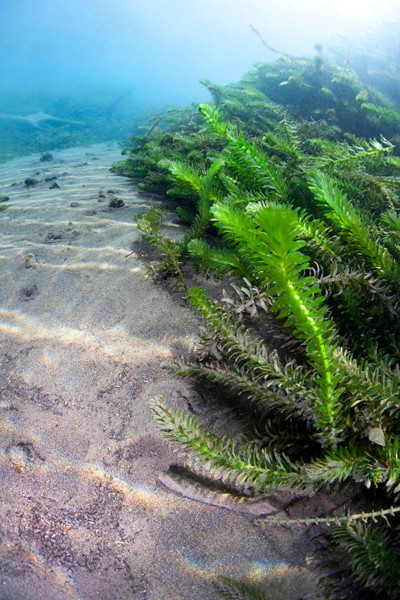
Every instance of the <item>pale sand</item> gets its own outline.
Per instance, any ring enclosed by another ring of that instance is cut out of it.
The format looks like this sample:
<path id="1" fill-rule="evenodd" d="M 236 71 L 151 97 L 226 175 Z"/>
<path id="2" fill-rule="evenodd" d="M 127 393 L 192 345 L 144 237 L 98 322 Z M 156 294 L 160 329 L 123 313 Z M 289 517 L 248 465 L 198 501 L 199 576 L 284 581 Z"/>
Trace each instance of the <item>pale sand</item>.
<path id="1" fill-rule="evenodd" d="M 0 214 L 0 588 L 0 600 L 145 600 L 213 600 L 221 597 L 211 584 L 219 574 L 264 585 L 271 598 L 298 599 L 315 586 L 316 577 L 308 566 L 312 546 L 302 528 L 260 527 L 252 523 L 251 516 L 188 499 L 169 491 L 157 481 L 158 475 L 179 460 L 149 418 L 148 400 L 161 392 L 177 406 L 189 407 L 193 387 L 161 369 L 163 361 L 192 349 L 200 322 L 181 298 L 146 278 L 145 257 L 139 256 L 146 249 L 133 217 L 152 203 L 147 195 L 139 195 L 131 181 L 108 172 L 112 163 L 120 158 L 119 147 L 111 144 L 53 152 L 54 161 L 41 163 L 37 155 L 0 163 L 0 195 L 10 195 L 9 208 Z M 125 206 L 110 212 L 107 205 L 114 195 L 124 200 Z M 44 178 L 56 175 L 60 189 L 50 189 Z M 32 175 L 40 184 L 26 188 L 23 181 Z"/>

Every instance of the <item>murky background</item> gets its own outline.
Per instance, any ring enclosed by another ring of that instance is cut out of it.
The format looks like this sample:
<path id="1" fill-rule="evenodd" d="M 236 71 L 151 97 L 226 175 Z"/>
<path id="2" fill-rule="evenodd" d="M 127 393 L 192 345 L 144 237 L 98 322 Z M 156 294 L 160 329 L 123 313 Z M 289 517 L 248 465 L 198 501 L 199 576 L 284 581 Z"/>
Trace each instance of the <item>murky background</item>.
<path id="1" fill-rule="evenodd" d="M 399 0 L 363 1 L 274 0 L 267 2 L 260 0 L 171 0 L 70 0 L 66 2 L 54 0 L 2 0 L 0 10 L 0 122 L 0 159 L 41 149 L 44 141 L 53 149 L 100 141 L 128 139 L 144 117 L 169 107 L 184 105 L 209 99 L 209 93 L 199 80 L 204 77 L 220 85 L 236 81 L 258 61 L 271 61 L 279 55 L 273 50 L 293 55 L 312 54 L 316 43 L 341 48 L 344 56 L 348 50 L 353 56 L 366 47 L 381 52 L 398 52 L 398 36 L 391 32 L 391 27 L 398 14 Z M 57 117 L 77 120 L 84 125 L 68 129 L 66 134 L 57 128 L 55 139 L 45 140 L 27 123 L 7 120 L 4 115 L 28 115 L 40 111 Z M 266 44 L 262 42 L 250 24 L 259 32 Z"/>

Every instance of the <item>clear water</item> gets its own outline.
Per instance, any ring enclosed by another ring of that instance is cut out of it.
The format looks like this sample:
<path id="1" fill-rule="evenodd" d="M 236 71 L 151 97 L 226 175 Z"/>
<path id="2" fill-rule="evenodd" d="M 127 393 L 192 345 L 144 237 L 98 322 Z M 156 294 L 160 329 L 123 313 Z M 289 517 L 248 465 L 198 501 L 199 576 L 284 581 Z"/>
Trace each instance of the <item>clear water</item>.
<path id="1" fill-rule="evenodd" d="M 343 64 L 348 59 L 361 75 L 365 51 L 397 69 L 400 55 L 399 28 L 400 0 L 64 0 L 0 0 L 0 196 L 11 198 L 0 219 L 0 600 L 190 600 L 219 600 L 213 583 L 218 576 L 247 577 L 258 586 L 267 582 L 277 598 L 295 600 L 312 589 L 316 579 L 308 568 L 311 549 L 304 534 L 256 528 L 247 516 L 217 506 L 197 493 L 196 487 L 182 493 L 178 482 L 164 490 L 156 478 L 177 459 L 148 415 L 148 399 L 161 393 L 195 409 L 197 400 L 181 381 L 161 369 L 163 361 L 191 348 L 197 338 L 199 323 L 191 310 L 162 287 L 151 284 L 146 274 L 146 250 L 134 219 L 153 203 L 151 195 L 138 194 L 136 184 L 108 170 L 120 157 L 120 143 L 129 138 L 147 118 L 171 108 L 211 100 L 208 90 L 198 82 L 203 77 L 221 85 L 236 81 L 256 63 L 275 60 L 280 54 L 315 56 L 317 44 Z M 227 414 L 222 410 L 214 419 L 221 430 Z M 52 151 L 52 161 L 40 161 L 41 153 Z M 180 226 L 171 221 L 168 231 L 176 236 Z M 324 498 L 326 512 L 331 508 L 330 499 Z M 309 514 L 316 507 L 310 499 Z"/>
<path id="2" fill-rule="evenodd" d="M 271 48 L 296 56 L 313 54 L 316 42 L 326 46 L 336 41 L 352 49 L 374 30 L 396 18 L 399 7 L 398 0 L 373 1 L 315 0 L 246 0 L 70 0 L 66 2 L 55 0 L 2 0 L 0 8 L 0 114 L 26 115 L 40 110 L 56 116 L 84 121 L 87 125 L 86 141 L 101 141 L 105 138 L 121 139 L 128 137 L 138 116 L 159 108 L 184 105 L 209 99 L 208 91 L 198 82 L 203 77 L 220 85 L 236 81 L 257 62 L 273 60 L 277 55 L 265 46 L 248 24 L 253 24 Z M 21 146 L 21 137 L 2 120 L 0 124 L 0 158 L 16 152 L 9 137 L 16 137 L 16 146 Z M 392 44 L 393 40 L 382 35 L 378 45 Z M 59 145 L 64 146 L 75 141 L 60 139 Z M 114 126 L 110 127 L 110 106 Z"/>

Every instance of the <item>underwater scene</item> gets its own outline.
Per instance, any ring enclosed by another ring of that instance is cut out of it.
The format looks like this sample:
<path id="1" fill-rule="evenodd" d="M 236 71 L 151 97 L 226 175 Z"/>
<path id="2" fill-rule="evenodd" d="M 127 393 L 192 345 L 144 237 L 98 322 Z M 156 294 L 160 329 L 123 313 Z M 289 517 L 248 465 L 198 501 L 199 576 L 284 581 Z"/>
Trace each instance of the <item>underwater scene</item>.
<path id="1" fill-rule="evenodd" d="M 396 600 L 400 595 L 400 0 L 303 0 L 169 0 L 2 0 L 0 4 L 0 449 L 0 600 Z"/>

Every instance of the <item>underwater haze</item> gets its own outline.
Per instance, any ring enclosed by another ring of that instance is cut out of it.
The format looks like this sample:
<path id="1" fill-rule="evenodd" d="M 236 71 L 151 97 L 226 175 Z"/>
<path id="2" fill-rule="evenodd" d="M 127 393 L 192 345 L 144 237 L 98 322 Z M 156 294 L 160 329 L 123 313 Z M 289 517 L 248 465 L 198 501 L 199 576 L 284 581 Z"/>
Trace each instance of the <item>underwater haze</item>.
<path id="1" fill-rule="evenodd" d="M 0 600 L 334 600 L 400 600 L 400 0 L 0 0 Z"/>
<path id="2" fill-rule="evenodd" d="M 190 0 L 71 0 L 64 2 L 53 0 L 2 0 L 0 11 L 0 114 L 24 115 L 41 111 L 60 117 L 78 120 L 88 125 L 84 137 L 75 130 L 71 137 L 63 136 L 56 142 L 62 146 L 81 141 L 91 142 L 104 138 L 121 139 L 134 130 L 136 118 L 150 110 L 209 100 L 209 93 L 198 81 L 205 77 L 218 85 L 236 81 L 257 62 L 274 60 L 281 52 L 296 56 L 313 54 L 315 43 L 328 44 L 337 39 L 349 47 L 375 27 L 396 17 L 399 3 L 388 0 L 381 2 L 332 0 L 327 2 L 286 0 L 263 1 L 259 0 L 206 0 L 201 2 Z M 0 124 L 0 156 L 12 154 L 23 141 L 29 151 L 31 139 L 26 139 L 26 130 L 21 136 L 17 126 L 3 120 Z"/>

